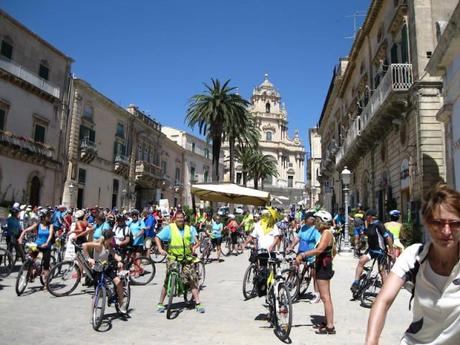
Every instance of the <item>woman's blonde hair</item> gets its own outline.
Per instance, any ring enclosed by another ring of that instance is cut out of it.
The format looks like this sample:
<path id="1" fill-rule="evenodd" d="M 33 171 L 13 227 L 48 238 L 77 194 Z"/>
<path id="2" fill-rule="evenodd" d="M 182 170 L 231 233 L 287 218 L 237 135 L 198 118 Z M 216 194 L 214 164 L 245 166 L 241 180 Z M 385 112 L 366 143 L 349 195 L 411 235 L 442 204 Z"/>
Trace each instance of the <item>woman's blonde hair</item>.
<path id="1" fill-rule="evenodd" d="M 460 193 L 457 191 L 451 188 L 445 183 L 437 183 L 434 187 L 427 195 L 424 203 L 422 207 L 422 215 L 425 222 L 433 221 L 433 214 L 438 211 L 438 210 L 441 205 L 445 205 L 447 208 L 455 213 L 460 217 Z"/>

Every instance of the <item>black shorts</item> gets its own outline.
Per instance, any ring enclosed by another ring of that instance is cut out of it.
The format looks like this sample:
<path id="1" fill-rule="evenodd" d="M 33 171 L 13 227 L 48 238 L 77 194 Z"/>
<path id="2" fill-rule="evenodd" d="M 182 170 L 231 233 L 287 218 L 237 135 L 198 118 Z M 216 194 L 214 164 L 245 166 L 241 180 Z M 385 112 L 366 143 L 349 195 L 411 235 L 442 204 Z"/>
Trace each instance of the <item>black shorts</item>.
<path id="1" fill-rule="evenodd" d="M 142 253 L 144 249 L 143 245 L 137 245 L 135 246 L 131 246 L 131 252 L 136 253 Z"/>
<path id="2" fill-rule="evenodd" d="M 45 270 L 49 270 L 50 266 L 51 256 L 51 248 L 44 248 L 38 247 L 39 251 L 42 252 L 43 256 L 42 261 L 43 269 Z"/>
<path id="3" fill-rule="evenodd" d="M 334 272 L 332 264 L 332 259 L 331 261 L 325 264 L 322 263 L 324 262 L 316 261 L 315 265 L 316 275 L 316 279 L 319 280 L 329 280 L 334 276 Z"/>
<path id="4" fill-rule="evenodd" d="M 232 232 L 230 233 L 231 239 L 231 243 L 234 245 L 238 244 L 237 243 L 238 236 L 238 232 L 234 231 L 236 232 Z"/>
<path id="5" fill-rule="evenodd" d="M 104 271 L 105 277 L 113 281 L 117 276 L 117 269 L 111 265 Z M 95 271 L 93 271 L 94 285 L 96 287 L 99 280 L 99 279 L 101 272 Z"/>
<path id="6" fill-rule="evenodd" d="M 211 239 L 211 243 L 215 246 L 219 245 L 219 247 L 222 243 L 222 237 L 218 237 L 220 238 L 213 238 Z"/>

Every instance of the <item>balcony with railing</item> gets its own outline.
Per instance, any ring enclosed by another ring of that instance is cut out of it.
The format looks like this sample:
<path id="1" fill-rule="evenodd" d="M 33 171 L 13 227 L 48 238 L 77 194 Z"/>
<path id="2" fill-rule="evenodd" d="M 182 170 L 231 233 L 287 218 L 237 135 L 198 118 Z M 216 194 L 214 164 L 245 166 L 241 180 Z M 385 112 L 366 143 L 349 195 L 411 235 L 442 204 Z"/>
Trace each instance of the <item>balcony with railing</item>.
<path id="1" fill-rule="evenodd" d="M 13 134 L 12 132 L 0 130 L 0 151 L 7 155 L 33 163 L 38 163 L 38 164 L 53 160 L 54 149 L 49 145 L 39 142 L 34 141 L 33 139 Z"/>
<path id="2" fill-rule="evenodd" d="M 354 157 L 358 157 L 357 151 L 369 149 L 377 135 L 381 136 L 385 130 L 392 127 L 388 125 L 394 119 L 400 117 L 405 111 L 407 107 L 407 92 L 413 84 L 412 64 L 391 64 L 380 83 L 370 98 L 367 104 L 359 115 L 355 117 L 348 131 L 344 141 L 338 151 L 335 158 L 336 166 L 339 168 L 347 164 Z"/>
<path id="3" fill-rule="evenodd" d="M 121 154 L 117 154 L 114 158 L 114 169 L 117 174 L 124 175 L 126 176 L 129 172 L 129 158 L 126 156 Z"/>
<path id="4" fill-rule="evenodd" d="M 161 171 L 161 167 L 151 163 L 147 162 L 148 161 L 137 160 L 135 168 L 136 180 L 142 185 L 146 187 L 153 188 L 160 180 L 162 175 Z"/>
<path id="5" fill-rule="evenodd" d="M 80 160 L 85 163 L 89 163 L 96 158 L 97 154 L 97 148 L 96 143 L 88 138 L 84 138 L 80 140 Z"/>
<path id="6" fill-rule="evenodd" d="M 4 57 L 0 57 L 0 70 L 6 71 L 11 75 L 32 86 L 47 94 L 59 99 L 60 95 L 60 89 L 48 81 L 31 72 L 23 66 L 18 64 L 12 60 L 8 59 Z"/>

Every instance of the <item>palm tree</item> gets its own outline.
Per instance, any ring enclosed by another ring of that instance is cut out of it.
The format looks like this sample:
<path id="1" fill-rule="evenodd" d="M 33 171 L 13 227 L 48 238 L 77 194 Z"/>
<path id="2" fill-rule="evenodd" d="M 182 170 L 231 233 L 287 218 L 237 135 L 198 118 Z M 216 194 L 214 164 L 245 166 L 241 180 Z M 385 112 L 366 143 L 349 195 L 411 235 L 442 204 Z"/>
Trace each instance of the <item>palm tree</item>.
<path id="1" fill-rule="evenodd" d="M 247 185 L 248 178 L 251 174 L 250 173 L 256 151 L 250 147 L 238 146 L 235 151 L 235 157 L 242 167 L 242 172 L 243 186 L 246 187 Z"/>
<path id="2" fill-rule="evenodd" d="M 260 133 L 256 125 L 255 120 L 251 113 L 244 109 L 244 114 L 241 114 L 238 123 L 235 120 L 228 124 L 225 132 L 229 143 L 230 177 L 232 184 L 235 180 L 235 160 L 239 161 L 237 151 L 252 151 L 257 149 L 260 138 Z"/>
<path id="3" fill-rule="evenodd" d="M 200 134 L 207 136 L 212 142 L 212 178 L 215 182 L 219 181 L 219 162 L 221 146 L 227 132 L 231 127 L 240 128 L 246 124 L 247 111 L 246 109 L 249 103 L 234 92 L 237 88 L 228 86 L 230 79 L 223 84 L 217 79 L 211 79 L 213 85 L 204 84 L 206 89 L 203 94 L 194 95 L 190 100 L 185 121 L 192 128 L 197 124 Z"/>
<path id="4" fill-rule="evenodd" d="M 274 161 L 273 157 L 269 155 L 265 155 L 259 151 L 255 151 L 250 166 L 250 173 L 251 171 L 250 177 L 254 179 L 254 188 L 258 190 L 259 179 L 265 179 L 270 176 L 277 177 L 278 175 L 276 161 Z"/>

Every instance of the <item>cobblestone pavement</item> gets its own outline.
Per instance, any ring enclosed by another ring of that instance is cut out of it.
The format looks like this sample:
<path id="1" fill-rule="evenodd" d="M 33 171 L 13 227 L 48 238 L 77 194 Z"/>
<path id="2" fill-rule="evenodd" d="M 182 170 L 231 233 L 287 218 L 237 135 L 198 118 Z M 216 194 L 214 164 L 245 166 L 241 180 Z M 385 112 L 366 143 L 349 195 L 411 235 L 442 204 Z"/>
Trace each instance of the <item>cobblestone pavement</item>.
<path id="1" fill-rule="evenodd" d="M 258 315 L 265 312 L 261 298 L 243 302 L 242 291 L 242 278 L 248 263 L 248 253 L 235 257 L 226 258 L 225 262 L 207 265 L 206 287 L 202 292 L 202 300 L 206 308 L 206 314 L 199 314 L 192 310 L 185 310 L 174 320 L 167 320 L 165 314 L 157 314 L 154 308 L 157 302 L 165 271 L 164 264 L 157 265 L 157 275 L 149 286 L 133 287 L 129 319 L 124 320 L 117 318 L 114 307 L 106 309 L 112 321 L 103 326 L 104 332 L 94 332 L 90 324 L 90 295 L 79 288 L 70 297 L 56 298 L 41 290 L 27 288 L 25 295 L 17 297 L 14 290 L 16 273 L 0 282 L 0 344 L 28 345 L 51 344 L 134 344 L 138 345 L 149 344 L 281 344 L 268 326 L 267 322 L 255 320 Z M 335 275 L 332 281 L 332 296 L 334 304 L 337 335 L 316 335 L 312 329 L 311 316 L 323 315 L 322 303 L 310 304 L 304 301 L 294 304 L 293 328 L 291 332 L 292 344 L 363 344 L 369 310 L 359 306 L 358 302 L 350 301 L 349 286 L 352 280 L 356 259 L 338 255 L 335 261 Z M 410 322 L 411 315 L 408 309 L 409 293 L 402 291 L 390 311 L 381 341 L 382 345 L 398 344 L 403 332 Z M 38 287 L 38 281 L 31 286 Z"/>

